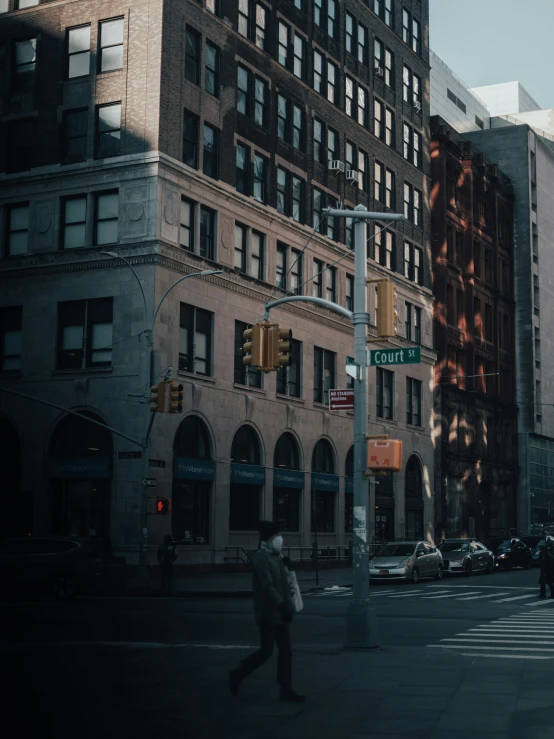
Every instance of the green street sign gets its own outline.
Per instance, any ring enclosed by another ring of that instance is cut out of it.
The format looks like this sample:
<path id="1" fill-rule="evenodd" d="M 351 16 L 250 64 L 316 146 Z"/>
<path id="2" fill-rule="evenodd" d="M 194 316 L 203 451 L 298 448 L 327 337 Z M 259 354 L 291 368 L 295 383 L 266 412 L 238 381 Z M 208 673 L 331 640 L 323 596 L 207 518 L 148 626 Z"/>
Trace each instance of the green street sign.
<path id="1" fill-rule="evenodd" d="M 368 366 L 396 365 L 421 363 L 420 352 L 420 347 L 415 348 L 404 348 L 382 349 L 372 350 L 368 351 L 369 356 Z"/>

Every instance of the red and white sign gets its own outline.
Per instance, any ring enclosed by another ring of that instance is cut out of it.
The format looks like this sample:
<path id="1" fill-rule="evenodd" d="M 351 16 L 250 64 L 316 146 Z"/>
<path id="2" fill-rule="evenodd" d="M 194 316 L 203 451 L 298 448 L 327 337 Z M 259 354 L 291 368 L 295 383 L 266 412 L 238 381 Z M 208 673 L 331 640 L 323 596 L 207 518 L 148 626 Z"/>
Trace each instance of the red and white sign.
<path id="1" fill-rule="evenodd" d="M 354 389 L 329 389 L 329 411 L 354 410 Z"/>

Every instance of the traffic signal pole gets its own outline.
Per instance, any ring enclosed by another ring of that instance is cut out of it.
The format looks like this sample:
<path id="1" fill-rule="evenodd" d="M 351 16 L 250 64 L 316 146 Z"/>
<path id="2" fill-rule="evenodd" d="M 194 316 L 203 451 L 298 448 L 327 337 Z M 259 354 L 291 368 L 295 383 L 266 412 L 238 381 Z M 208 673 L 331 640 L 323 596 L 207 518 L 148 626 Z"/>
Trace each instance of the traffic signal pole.
<path id="1" fill-rule="evenodd" d="M 403 214 L 368 212 L 364 205 L 359 205 L 353 210 L 327 209 L 322 212 L 330 218 L 353 218 L 355 262 L 354 297 L 354 309 L 353 313 L 329 301 L 308 296 L 290 296 L 266 303 L 265 319 L 269 319 L 269 309 L 281 304 L 291 302 L 310 302 L 325 306 L 350 318 L 354 326 L 354 338 L 355 360 L 358 367 L 358 375 L 355 381 L 354 406 L 354 486 L 353 517 L 354 525 L 353 538 L 353 598 L 346 615 L 345 646 L 352 648 L 370 648 L 378 645 L 376 618 L 369 602 L 369 509 L 368 480 L 365 475 L 367 467 L 367 440 L 368 409 L 367 328 L 370 319 L 367 310 L 367 251 L 366 222 L 371 220 L 386 221 L 400 221 L 404 219 Z"/>

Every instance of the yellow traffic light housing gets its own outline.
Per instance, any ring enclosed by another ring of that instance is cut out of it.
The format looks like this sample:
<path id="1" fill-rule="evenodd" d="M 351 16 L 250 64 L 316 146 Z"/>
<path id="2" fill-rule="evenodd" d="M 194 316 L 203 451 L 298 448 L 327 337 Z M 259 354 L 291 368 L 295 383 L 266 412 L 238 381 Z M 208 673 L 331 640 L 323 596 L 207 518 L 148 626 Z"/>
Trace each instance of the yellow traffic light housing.
<path id="1" fill-rule="evenodd" d="M 396 325 L 398 314 L 396 307 L 396 299 L 397 295 L 394 283 L 387 279 L 383 279 L 378 281 L 377 292 L 378 299 L 377 322 L 377 335 L 382 338 L 391 338 L 396 336 L 397 330 Z"/>
<path id="2" fill-rule="evenodd" d="M 262 369 L 266 373 L 277 370 L 290 364 L 291 358 L 290 353 L 291 349 L 292 329 L 280 328 L 279 323 L 269 324 L 266 328 L 266 339 L 265 343 Z"/>
<path id="3" fill-rule="evenodd" d="M 242 336 L 245 340 L 243 347 L 243 351 L 245 355 L 243 358 L 243 364 L 250 366 L 254 369 L 261 369 L 263 366 L 263 358 L 265 338 L 265 325 L 261 323 L 257 323 L 250 328 L 244 331 Z"/>
<path id="4" fill-rule="evenodd" d="M 168 383 L 169 387 L 169 394 L 168 413 L 181 413 L 183 408 L 182 404 L 183 398 L 183 385 L 175 381 L 171 381 Z"/>
<path id="5" fill-rule="evenodd" d="M 151 387 L 150 410 L 152 413 L 159 412 L 163 413 L 166 409 L 166 382 L 160 382 L 159 384 Z"/>

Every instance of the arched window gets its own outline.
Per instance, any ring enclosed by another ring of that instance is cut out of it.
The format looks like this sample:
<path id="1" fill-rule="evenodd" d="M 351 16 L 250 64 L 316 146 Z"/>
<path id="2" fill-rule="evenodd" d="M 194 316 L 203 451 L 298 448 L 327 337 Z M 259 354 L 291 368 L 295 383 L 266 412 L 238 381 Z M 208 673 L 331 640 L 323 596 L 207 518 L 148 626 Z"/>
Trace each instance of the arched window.
<path id="1" fill-rule="evenodd" d="M 405 500 L 406 534 L 407 538 L 412 539 L 419 539 L 423 538 L 423 504 L 422 473 L 420 461 L 417 456 L 412 455 L 407 462 L 405 473 Z"/>
<path id="2" fill-rule="evenodd" d="M 274 457 L 274 467 L 277 468 L 279 467 L 289 469 L 300 470 L 300 456 L 298 444 L 293 434 L 289 432 L 284 432 L 279 438 L 275 448 Z"/>
<path id="3" fill-rule="evenodd" d="M 49 450 L 50 457 L 74 457 L 111 456 L 113 450 L 111 434 L 109 430 L 73 415 L 66 415 L 58 423 L 50 441 Z M 79 412 L 84 416 L 104 425 L 103 420 L 96 414 L 85 410 Z"/>
<path id="4" fill-rule="evenodd" d="M 348 452 L 345 463 L 345 476 L 350 478 L 354 477 L 354 446 L 351 446 Z"/>
<path id="5" fill-rule="evenodd" d="M 191 415 L 184 419 L 179 426 L 174 441 L 174 453 L 186 457 L 197 459 L 212 459 L 211 443 L 209 433 L 205 422 L 197 416 Z"/>
<path id="6" fill-rule="evenodd" d="M 406 466 L 405 479 L 405 489 L 406 497 L 413 497 L 422 498 L 422 474 L 420 462 L 416 455 L 411 455 Z"/>
<path id="7" fill-rule="evenodd" d="M 259 437 L 255 430 L 250 425 L 243 425 L 238 429 L 233 440 L 231 451 L 231 461 L 235 463 L 257 465 L 261 465 L 261 451 Z"/>
<path id="8" fill-rule="evenodd" d="M 312 472 L 317 472 L 329 474 L 335 474 L 335 461 L 332 447 L 329 441 L 323 438 L 318 441 L 314 448 L 312 459 Z"/>

